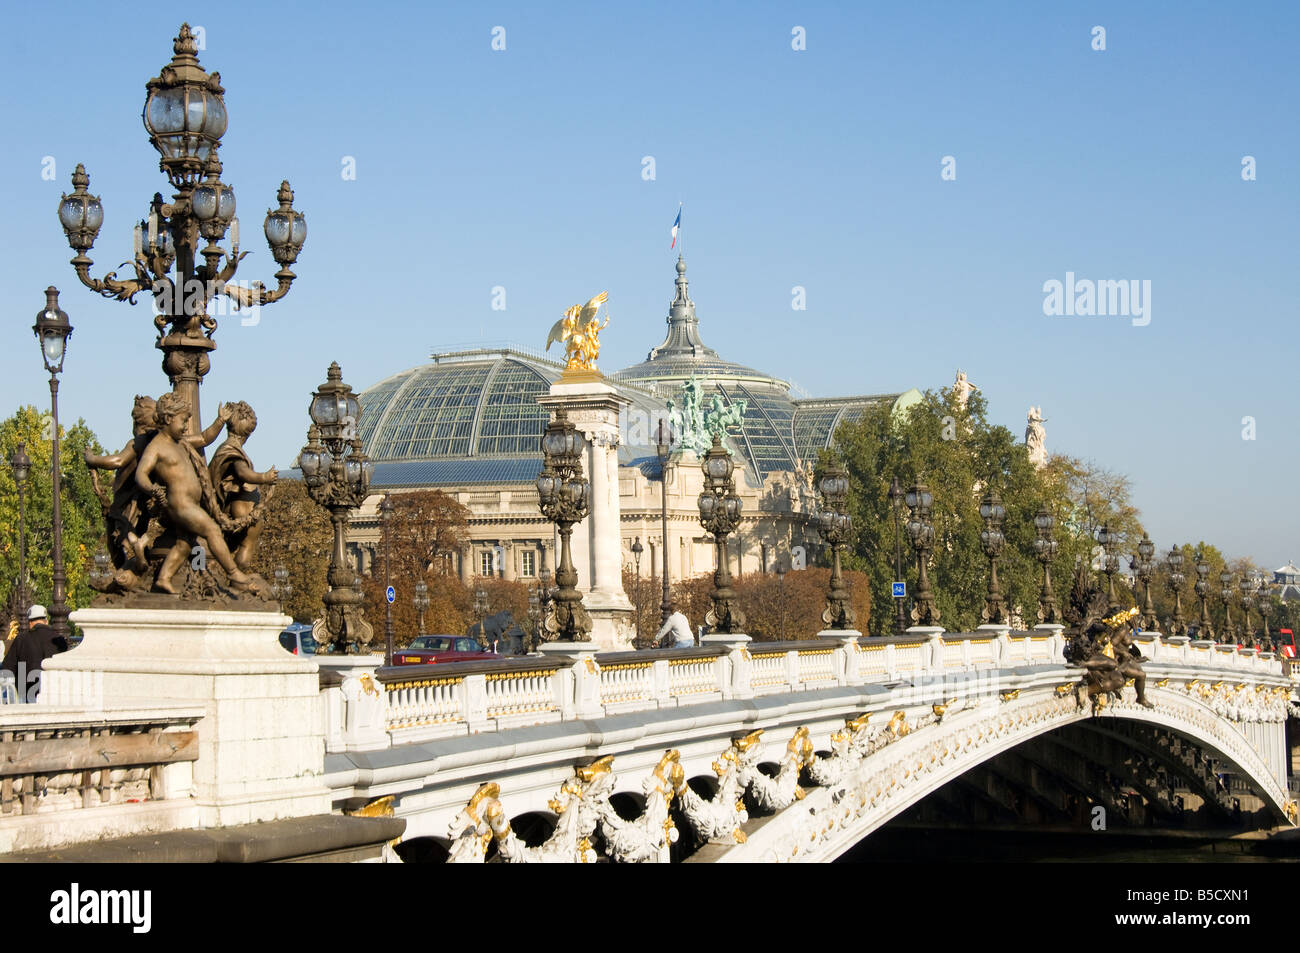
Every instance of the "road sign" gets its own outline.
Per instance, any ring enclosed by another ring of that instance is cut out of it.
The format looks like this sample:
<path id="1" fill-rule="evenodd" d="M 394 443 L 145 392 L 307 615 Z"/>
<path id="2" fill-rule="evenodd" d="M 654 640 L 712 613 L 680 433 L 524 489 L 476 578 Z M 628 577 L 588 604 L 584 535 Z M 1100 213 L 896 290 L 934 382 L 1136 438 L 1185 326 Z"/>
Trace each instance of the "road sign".
<path id="1" fill-rule="evenodd" d="M 906 598 L 906 582 L 892 582 L 892 595 L 896 598 Z"/>
<path id="2" fill-rule="evenodd" d="M 391 604 L 395 601 L 396 592 L 394 586 L 388 586 L 386 590 L 386 596 L 387 602 Z"/>

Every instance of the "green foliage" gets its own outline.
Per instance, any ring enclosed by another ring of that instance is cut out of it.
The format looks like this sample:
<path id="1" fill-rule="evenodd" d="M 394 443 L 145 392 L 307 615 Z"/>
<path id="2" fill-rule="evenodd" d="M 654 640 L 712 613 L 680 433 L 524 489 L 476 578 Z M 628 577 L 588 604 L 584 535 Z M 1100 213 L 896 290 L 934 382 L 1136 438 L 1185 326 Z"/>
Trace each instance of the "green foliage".
<path id="1" fill-rule="evenodd" d="M 262 516 L 263 526 L 253 567 L 269 584 L 278 565 L 288 570 L 292 591 L 288 599 L 283 602 L 283 610 L 298 622 L 311 622 L 323 615 L 323 597 L 328 588 L 326 575 L 332 546 L 332 529 L 328 512 L 311 500 L 303 483 L 281 476 Z"/>
<path id="2" fill-rule="evenodd" d="M 53 555 L 52 419 L 47 412 L 28 405 L 0 424 L 0 603 L 4 608 L 6 629 L 19 573 L 19 502 L 17 488 L 9 461 L 19 442 L 23 442 L 32 467 L 25 488 L 28 588 L 29 601 L 48 606 L 52 598 Z M 89 470 L 82 456 L 86 448 L 97 455 L 105 452 L 92 432 L 80 418 L 74 426 L 60 429 L 62 483 L 61 504 L 63 557 L 68 583 L 67 603 L 71 609 L 87 606 L 95 595 L 87 583 L 87 571 L 93 554 L 104 542 L 103 508 L 95 494 Z"/>

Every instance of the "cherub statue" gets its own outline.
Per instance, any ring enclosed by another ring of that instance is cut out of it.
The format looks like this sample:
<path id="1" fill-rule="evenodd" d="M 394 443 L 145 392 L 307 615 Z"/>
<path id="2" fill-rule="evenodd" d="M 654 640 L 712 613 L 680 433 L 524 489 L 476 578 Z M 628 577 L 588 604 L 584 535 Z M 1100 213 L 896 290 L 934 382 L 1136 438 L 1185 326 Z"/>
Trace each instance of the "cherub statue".
<path id="1" fill-rule="evenodd" d="M 257 417 L 250 405 L 243 401 L 222 406 L 228 413 L 227 438 L 214 453 L 209 469 L 217 506 L 237 525 L 248 523 L 243 528 L 231 531 L 227 543 L 234 547 L 233 557 L 239 570 L 250 571 L 261 529 L 260 521 L 253 514 L 269 500 L 272 490 L 258 491 L 259 486 L 273 487 L 279 476 L 276 467 L 261 473 L 253 469 L 251 461 L 244 449 L 244 443 L 256 427 Z"/>
<path id="2" fill-rule="evenodd" d="M 599 351 L 598 333 L 608 325 L 610 318 L 607 309 L 604 324 L 596 324 L 599 307 L 607 302 L 608 292 L 602 292 L 583 305 L 574 305 L 565 312 L 564 317 L 553 326 L 548 336 L 546 350 L 555 342 L 565 343 L 567 369 L 579 369 L 594 370 Z"/>
<path id="3" fill-rule="evenodd" d="M 207 466 L 184 432 L 192 412 L 185 398 L 175 393 L 163 394 L 156 404 L 155 419 L 158 429 L 139 458 L 135 473 L 135 484 L 148 496 L 151 509 L 162 512 L 165 521 L 177 534 L 178 538 L 165 557 L 154 581 L 154 588 L 167 593 L 177 592 L 171 578 L 190 556 L 194 545 L 200 538 L 206 542 L 206 549 L 224 569 L 232 586 L 238 590 L 257 592 L 261 590 L 256 581 L 238 567 L 225 542 L 221 522 L 231 525 L 214 503 L 214 493 Z"/>

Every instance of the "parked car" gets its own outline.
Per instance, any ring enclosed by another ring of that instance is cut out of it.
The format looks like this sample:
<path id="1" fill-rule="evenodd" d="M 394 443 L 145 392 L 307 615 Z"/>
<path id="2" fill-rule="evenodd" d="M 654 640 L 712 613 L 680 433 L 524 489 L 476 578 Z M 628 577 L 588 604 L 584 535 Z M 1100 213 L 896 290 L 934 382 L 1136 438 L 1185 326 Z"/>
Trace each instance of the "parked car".
<path id="1" fill-rule="evenodd" d="M 309 656 L 316 654 L 317 644 L 312 632 L 312 625 L 303 623 L 294 623 L 285 628 L 280 635 L 280 643 L 287 650 L 296 655 Z"/>
<path id="2" fill-rule="evenodd" d="M 394 665 L 410 665 L 442 663 L 473 660 L 492 660 L 502 658 L 499 654 L 484 650 L 475 638 L 464 636 L 442 635 L 422 635 L 417 637 L 405 648 L 394 652 L 393 661 Z"/>

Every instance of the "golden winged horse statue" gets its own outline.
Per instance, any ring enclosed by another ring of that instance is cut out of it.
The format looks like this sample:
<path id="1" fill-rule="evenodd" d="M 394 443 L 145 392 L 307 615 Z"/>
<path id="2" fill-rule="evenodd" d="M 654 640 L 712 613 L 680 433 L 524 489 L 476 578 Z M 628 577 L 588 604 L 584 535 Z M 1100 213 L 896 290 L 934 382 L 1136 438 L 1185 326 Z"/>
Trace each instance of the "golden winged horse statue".
<path id="1" fill-rule="evenodd" d="M 566 350 L 566 369 L 596 370 L 595 365 L 599 350 L 598 332 L 608 325 L 610 318 L 607 309 L 604 322 L 597 325 L 597 316 L 601 305 L 607 303 L 608 293 L 602 292 L 582 305 L 574 305 L 565 312 L 564 317 L 555 323 L 548 336 L 546 350 L 555 342 L 564 343 Z"/>

